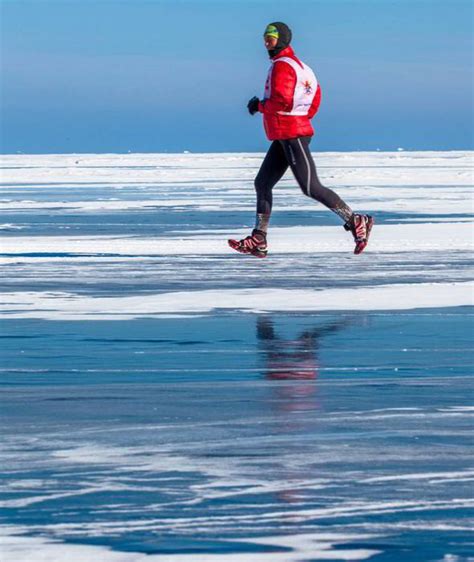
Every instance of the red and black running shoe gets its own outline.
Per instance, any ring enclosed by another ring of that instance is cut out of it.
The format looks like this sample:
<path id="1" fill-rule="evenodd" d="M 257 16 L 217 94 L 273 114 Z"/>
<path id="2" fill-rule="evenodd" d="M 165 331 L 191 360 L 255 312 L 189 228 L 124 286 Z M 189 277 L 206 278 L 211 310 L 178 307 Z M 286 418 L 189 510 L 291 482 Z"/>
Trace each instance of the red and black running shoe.
<path id="1" fill-rule="evenodd" d="M 353 233 L 355 244 L 354 254 L 360 254 L 364 250 L 368 243 L 370 233 L 374 223 L 373 217 L 369 215 L 353 214 L 350 220 L 344 224 L 344 228 Z"/>
<path id="2" fill-rule="evenodd" d="M 266 234 L 262 231 L 254 229 L 251 235 L 239 241 L 229 238 L 228 243 L 231 248 L 241 253 L 252 255 L 256 257 L 263 258 L 267 256 L 267 247 Z"/>

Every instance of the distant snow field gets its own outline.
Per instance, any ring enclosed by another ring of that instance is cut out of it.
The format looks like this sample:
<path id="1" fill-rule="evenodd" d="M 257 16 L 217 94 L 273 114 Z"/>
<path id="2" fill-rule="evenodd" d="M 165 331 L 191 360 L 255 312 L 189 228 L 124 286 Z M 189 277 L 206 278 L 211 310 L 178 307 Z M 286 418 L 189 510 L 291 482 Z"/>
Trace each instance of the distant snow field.
<path id="1" fill-rule="evenodd" d="M 147 279 L 142 315 L 151 304 L 150 315 L 183 310 L 171 292 L 152 280 L 156 267 L 165 267 L 169 277 L 180 281 L 183 262 L 189 276 L 186 288 L 193 292 L 215 279 L 215 290 L 225 290 L 224 308 L 251 309 L 244 287 L 256 292 L 255 282 L 263 283 L 257 310 L 300 310 L 303 298 L 312 310 L 345 309 L 360 309 L 361 297 L 366 309 L 409 308 L 416 306 L 416 283 L 429 281 L 419 289 L 424 296 L 421 306 L 428 306 L 432 294 L 432 306 L 458 306 L 472 303 L 472 289 L 466 282 L 464 266 L 473 247 L 472 154 L 468 152 L 405 153 L 327 153 L 315 155 L 321 178 L 357 210 L 376 215 L 376 225 L 367 252 L 358 258 L 351 255 L 353 244 L 350 236 L 340 226 L 337 218 L 301 194 L 289 172 L 275 190 L 275 218 L 269 234 L 270 254 L 264 263 L 252 263 L 252 259 L 231 253 L 225 239 L 247 235 L 254 216 L 253 178 L 263 155 L 246 154 L 2 156 L 1 209 L 10 220 L 3 225 L 0 262 L 10 272 L 16 295 L 7 296 L 1 310 L 10 317 L 35 316 L 47 319 L 52 297 L 45 291 L 25 292 L 26 279 L 60 276 L 83 286 L 78 294 L 68 290 L 68 299 L 95 302 L 94 314 L 100 314 L 100 305 L 93 291 L 84 290 L 81 274 L 85 273 L 89 290 L 92 280 L 110 267 L 116 282 L 130 270 Z M 437 262 L 436 275 L 430 269 L 419 268 L 419 278 L 405 290 L 415 299 L 394 299 L 390 287 L 421 259 Z M 280 273 L 287 271 L 291 277 L 296 267 L 300 280 L 309 279 L 304 293 L 292 298 L 271 293 L 272 279 L 281 290 Z M 336 300 L 321 299 L 320 291 L 336 287 L 344 277 L 359 279 L 348 291 L 339 291 Z M 219 307 L 219 299 L 212 293 L 195 292 L 198 311 Z M 316 269 L 329 272 L 334 286 L 311 281 Z M 110 312 L 110 304 L 120 307 L 119 301 L 101 300 L 105 314 Z M 52 318 L 64 302 L 63 319 L 67 314 L 66 300 L 57 299 Z M 362 298 L 377 276 L 378 289 L 370 291 L 371 299 Z M 23 293 L 28 311 L 20 312 Z M 116 298 L 130 298 L 121 288 Z"/>

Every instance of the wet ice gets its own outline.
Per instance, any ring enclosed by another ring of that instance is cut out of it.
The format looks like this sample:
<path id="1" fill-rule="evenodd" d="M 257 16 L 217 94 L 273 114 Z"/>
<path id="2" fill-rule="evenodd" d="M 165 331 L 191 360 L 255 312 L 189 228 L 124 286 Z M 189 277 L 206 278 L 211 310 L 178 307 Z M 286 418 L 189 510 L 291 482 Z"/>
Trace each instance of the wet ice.
<path id="1" fill-rule="evenodd" d="M 407 560 L 464 560 L 471 556 L 472 500 L 472 324 L 471 251 L 472 246 L 471 153 L 317 154 L 321 178 L 361 211 L 374 213 L 378 219 L 368 251 L 358 258 L 351 254 L 352 243 L 334 216 L 302 197 L 290 174 L 276 190 L 269 258 L 260 261 L 229 253 L 226 237 L 248 231 L 253 221 L 253 179 L 260 155 L 95 155 L 2 157 L 2 360 L 2 533 L 0 547 L 8 560 L 192 561 Z"/>

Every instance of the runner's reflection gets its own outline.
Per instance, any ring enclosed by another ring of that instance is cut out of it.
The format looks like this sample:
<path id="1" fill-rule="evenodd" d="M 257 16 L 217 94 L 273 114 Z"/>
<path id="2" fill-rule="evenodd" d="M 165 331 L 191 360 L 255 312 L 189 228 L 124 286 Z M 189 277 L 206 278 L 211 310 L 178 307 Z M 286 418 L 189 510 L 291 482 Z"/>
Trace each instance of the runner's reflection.
<path id="1" fill-rule="evenodd" d="M 260 354 L 264 363 L 263 372 L 266 380 L 280 382 L 270 387 L 270 406 L 277 418 L 276 422 L 273 426 L 274 431 L 281 437 L 295 434 L 312 436 L 317 429 L 318 415 L 298 415 L 298 413 L 318 410 L 319 406 L 316 395 L 317 391 L 316 381 L 321 368 L 319 354 L 322 339 L 347 327 L 352 322 L 348 316 L 310 328 L 306 327 L 296 338 L 286 339 L 277 335 L 272 317 L 260 315 L 257 318 L 257 337 Z M 303 502 L 306 494 L 312 489 L 314 483 L 308 482 L 307 467 L 299 461 L 294 463 L 291 459 L 296 459 L 301 452 L 297 444 L 299 440 L 290 440 L 286 443 L 285 462 L 283 469 L 287 486 L 276 493 L 276 497 L 285 503 L 297 504 Z M 292 523 L 292 511 L 282 517 L 282 522 Z"/>
<path id="2" fill-rule="evenodd" d="M 305 328 L 296 339 L 283 339 L 276 334 L 272 317 L 260 315 L 257 318 L 257 338 L 265 359 L 265 378 L 272 380 L 316 380 L 320 368 L 318 356 L 320 341 L 323 337 L 336 333 L 346 327 L 351 322 L 347 317 L 311 328 Z"/>

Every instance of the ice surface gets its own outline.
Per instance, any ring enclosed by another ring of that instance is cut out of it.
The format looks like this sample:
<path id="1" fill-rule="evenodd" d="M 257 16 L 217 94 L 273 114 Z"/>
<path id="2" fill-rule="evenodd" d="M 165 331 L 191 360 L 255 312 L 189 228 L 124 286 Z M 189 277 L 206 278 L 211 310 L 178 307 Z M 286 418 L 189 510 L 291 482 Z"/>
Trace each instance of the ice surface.
<path id="1" fill-rule="evenodd" d="M 247 234 L 253 223 L 254 179 L 262 154 L 16 155 L 2 157 L 0 264 L 2 268 L 2 365 L 1 522 L 0 544 L 1 562 L 88 560 L 108 562 L 299 562 L 317 560 L 425 561 L 472 560 L 472 422 L 473 317 L 472 312 L 472 153 L 468 152 L 315 153 L 319 176 L 358 210 L 375 214 L 376 222 L 370 244 L 362 256 L 353 256 L 351 239 L 334 215 L 302 196 L 289 174 L 275 190 L 269 257 L 261 261 L 232 253 L 225 240 Z"/>
<path id="2" fill-rule="evenodd" d="M 433 302 L 438 307 L 453 307 L 473 304 L 474 282 L 458 283 L 426 283 L 371 286 L 358 288 L 311 290 L 287 289 L 228 289 L 165 293 L 139 296 L 115 297 L 92 297 L 66 293 L 15 292 L 7 294 L 4 302 L 0 302 L 0 312 L 11 318 L 40 318 L 52 320 L 105 320 L 120 320 L 143 317 L 155 317 L 172 314 L 187 314 L 229 310 L 257 312 L 292 311 L 307 312 L 311 311 L 398 310 L 433 308 Z"/>

